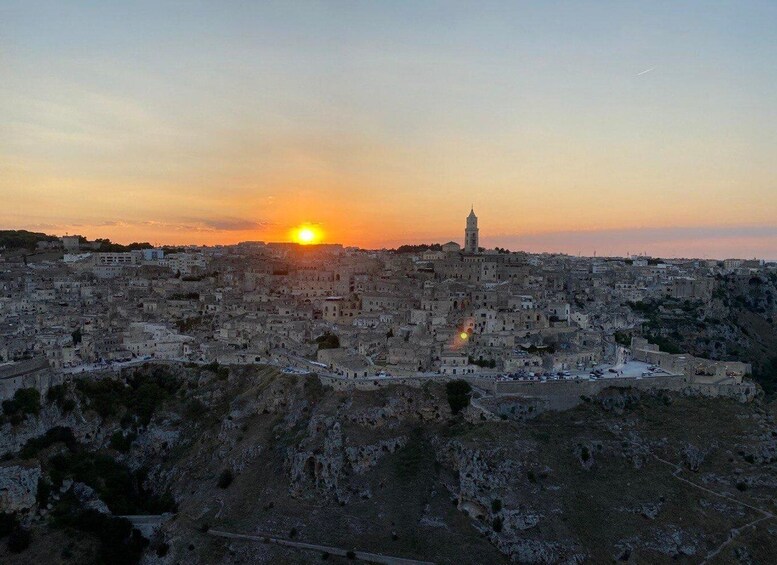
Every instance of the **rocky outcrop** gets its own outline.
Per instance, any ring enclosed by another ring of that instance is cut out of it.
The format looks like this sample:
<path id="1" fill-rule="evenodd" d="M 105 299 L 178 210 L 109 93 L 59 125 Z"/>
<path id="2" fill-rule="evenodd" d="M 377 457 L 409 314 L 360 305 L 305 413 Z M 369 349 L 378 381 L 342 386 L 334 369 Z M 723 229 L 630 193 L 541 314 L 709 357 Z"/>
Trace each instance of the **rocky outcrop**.
<path id="1" fill-rule="evenodd" d="M 31 465 L 19 463 L 20 464 L 8 464 L 0 466 L 0 512 L 8 513 L 28 510 L 35 504 L 38 488 L 38 482 L 42 475 L 41 467 L 37 464 Z"/>
<path id="2" fill-rule="evenodd" d="M 406 445 L 408 440 L 407 436 L 400 436 L 398 437 L 380 441 L 374 444 L 346 447 L 345 450 L 348 463 L 355 473 L 361 474 L 378 464 L 379 459 L 386 454 L 393 453 Z"/>
<path id="3" fill-rule="evenodd" d="M 286 461 L 291 481 L 291 495 L 299 498 L 311 494 L 311 490 L 334 495 L 338 501 L 347 501 L 352 493 L 341 487 L 341 480 L 349 473 L 362 474 L 376 465 L 381 457 L 401 449 L 408 441 L 407 437 L 401 436 L 379 441 L 373 444 L 359 445 L 346 445 L 339 421 L 332 417 L 315 417 L 310 420 L 308 428 L 308 435 L 299 447 L 291 447 L 287 449 Z M 369 496 L 360 490 L 356 494 L 363 498 Z"/>
<path id="4" fill-rule="evenodd" d="M 180 441 L 181 431 L 169 423 L 163 422 L 158 425 L 150 426 L 134 440 L 132 447 L 133 448 L 132 457 L 129 462 L 132 468 L 139 468 L 145 462 L 168 453 L 170 449 Z"/>
<path id="5" fill-rule="evenodd" d="M 59 426 L 71 428 L 75 437 L 80 443 L 91 446 L 102 446 L 108 443 L 110 436 L 114 430 L 109 426 L 104 426 L 97 415 L 91 412 L 85 416 L 78 407 L 68 413 L 64 413 L 54 404 L 45 404 L 37 416 L 28 416 L 21 425 L 14 426 L 7 424 L 0 426 L 0 454 L 11 453 L 16 453 L 31 439 L 44 435 L 49 429 Z"/>
<path id="6" fill-rule="evenodd" d="M 617 414 L 623 414 L 626 409 L 632 408 L 640 403 L 640 394 L 636 391 L 625 391 L 618 389 L 611 389 L 600 392 L 599 399 L 599 403 L 605 411 L 611 411 Z"/>
<path id="7" fill-rule="evenodd" d="M 396 395 L 390 396 L 384 405 L 376 407 L 371 407 L 349 412 L 346 416 L 350 422 L 370 429 L 383 428 L 395 428 L 410 420 L 417 420 L 423 422 L 439 422 L 447 420 L 450 416 L 450 410 L 447 404 L 441 404 L 437 398 L 426 396 L 422 390 L 408 389 Z"/>
<path id="8" fill-rule="evenodd" d="M 516 482 L 526 476 L 527 464 L 511 458 L 501 449 L 480 449 L 466 446 L 455 440 L 436 445 L 438 460 L 452 467 L 458 474 L 458 485 L 448 485 L 456 497 L 457 507 L 472 519 L 472 525 L 491 541 L 500 551 L 516 562 L 539 564 L 583 562 L 585 555 L 572 540 L 567 543 L 546 541 L 537 530 L 544 518 L 543 513 L 533 506 L 531 497 L 519 498 Z M 531 457 L 531 446 L 527 445 L 526 455 Z"/>
<path id="9" fill-rule="evenodd" d="M 675 559 L 680 559 L 692 557 L 697 553 L 700 542 L 695 536 L 677 527 L 669 526 L 669 527 L 655 531 L 651 539 L 647 540 L 646 547 Z"/>
<path id="10" fill-rule="evenodd" d="M 631 465 L 635 469 L 639 470 L 644 466 L 651 453 L 649 444 L 640 437 L 636 432 L 629 431 L 621 442 L 621 454 Z"/>
<path id="11" fill-rule="evenodd" d="M 681 455 L 684 465 L 690 470 L 697 473 L 705 458 L 706 453 L 694 445 L 689 443 L 684 446 L 681 450 Z"/>
<path id="12" fill-rule="evenodd" d="M 79 501 L 85 509 L 91 509 L 104 514 L 109 514 L 111 513 L 108 507 L 99 497 L 94 489 L 84 483 L 78 482 L 74 482 L 71 488 L 74 495 Z"/>
<path id="13" fill-rule="evenodd" d="M 578 462 L 583 469 L 590 470 L 594 465 L 595 460 L 594 455 L 597 451 L 602 451 L 602 444 L 599 442 L 592 443 L 578 444 L 574 447 L 573 452 Z"/>

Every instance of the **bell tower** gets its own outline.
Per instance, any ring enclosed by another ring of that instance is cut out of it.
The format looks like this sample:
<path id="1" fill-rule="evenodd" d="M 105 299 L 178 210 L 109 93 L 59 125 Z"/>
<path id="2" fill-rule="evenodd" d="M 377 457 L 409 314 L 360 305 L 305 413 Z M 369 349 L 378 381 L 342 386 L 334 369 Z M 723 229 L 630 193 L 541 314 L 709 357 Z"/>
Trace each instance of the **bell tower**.
<path id="1" fill-rule="evenodd" d="M 464 252 L 470 254 L 474 254 L 478 253 L 479 247 L 479 230 L 477 224 L 477 217 L 474 213 L 474 206 L 466 220 Z"/>

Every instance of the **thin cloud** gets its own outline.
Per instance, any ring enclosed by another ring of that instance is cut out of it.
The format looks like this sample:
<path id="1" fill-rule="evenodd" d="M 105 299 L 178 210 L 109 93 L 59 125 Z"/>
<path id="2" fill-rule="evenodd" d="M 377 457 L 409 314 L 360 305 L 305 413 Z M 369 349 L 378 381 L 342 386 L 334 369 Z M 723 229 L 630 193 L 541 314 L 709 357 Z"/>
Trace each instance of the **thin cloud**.
<path id="1" fill-rule="evenodd" d="M 200 219 L 197 223 L 208 229 L 216 231 L 245 231 L 261 229 L 270 225 L 265 222 L 250 219 L 236 218 L 209 218 L 207 219 Z"/>
<path id="2" fill-rule="evenodd" d="M 199 217 L 186 217 L 176 219 L 172 221 L 148 220 L 139 221 L 108 219 L 77 219 L 60 223 L 42 222 L 25 222 L 25 228 L 30 229 L 48 230 L 52 232 L 62 232 L 76 230 L 87 230 L 97 228 L 144 228 L 149 230 L 158 231 L 207 232 L 234 232 L 258 230 L 264 229 L 274 224 L 261 220 L 236 217 L 217 217 L 213 218 Z"/>

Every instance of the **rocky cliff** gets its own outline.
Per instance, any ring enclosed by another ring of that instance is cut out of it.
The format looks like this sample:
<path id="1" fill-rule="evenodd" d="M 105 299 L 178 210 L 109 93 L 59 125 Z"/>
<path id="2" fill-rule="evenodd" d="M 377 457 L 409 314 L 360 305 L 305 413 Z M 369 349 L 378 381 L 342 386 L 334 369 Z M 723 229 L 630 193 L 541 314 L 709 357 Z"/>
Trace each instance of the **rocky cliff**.
<path id="1" fill-rule="evenodd" d="M 125 529 L 120 540 L 125 556 L 148 563 L 303 563 L 322 558 L 349 560 L 323 550 L 302 550 L 291 546 L 298 542 L 441 563 L 703 562 L 770 562 L 775 554 L 777 465 L 775 406 L 761 399 L 748 403 L 667 392 L 608 390 L 568 411 L 512 410 L 520 401 L 482 399 L 453 415 L 443 384 L 430 384 L 421 388 L 394 386 L 375 391 L 332 391 L 315 378 L 281 375 L 271 368 L 232 368 L 228 373 L 193 367 L 148 367 L 108 385 L 73 387 L 62 392 L 75 405 L 66 413 L 53 401 L 9 432 L 3 443 L 7 456 L 0 469 L 1 509 L 32 535 L 29 548 L 17 554 L 0 547 L 0 562 L 29 562 L 31 555 L 49 562 L 69 562 L 64 553 L 98 561 L 110 553 L 105 540 L 89 524 L 126 514 L 164 514 L 149 542 L 136 541 Z M 286 545 L 217 537 L 213 531 L 286 539 Z M 62 552 L 62 535 L 72 547 Z"/>

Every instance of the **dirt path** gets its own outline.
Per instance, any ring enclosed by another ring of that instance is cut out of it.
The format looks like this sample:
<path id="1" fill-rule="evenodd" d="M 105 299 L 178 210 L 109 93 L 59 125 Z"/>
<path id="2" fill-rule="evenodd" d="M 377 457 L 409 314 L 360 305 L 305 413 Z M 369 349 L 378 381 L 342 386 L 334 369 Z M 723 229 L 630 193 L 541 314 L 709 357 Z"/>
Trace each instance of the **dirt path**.
<path id="1" fill-rule="evenodd" d="M 744 531 L 750 528 L 755 528 L 757 524 L 763 521 L 775 518 L 775 515 L 768 511 L 739 500 L 728 495 L 697 484 L 679 475 L 683 470 L 681 466 L 674 464 L 652 453 L 652 457 L 656 460 L 675 469 L 671 476 L 682 482 L 704 492 L 724 499 L 762 514 L 762 516 L 744 525 L 730 529 L 726 540 L 716 548 L 708 553 L 699 565 L 705 565 L 712 560 Z"/>
<path id="2" fill-rule="evenodd" d="M 275 537 L 271 535 L 251 535 L 234 533 L 211 529 L 207 533 L 213 536 L 231 539 L 236 539 L 266 543 L 272 543 L 303 550 L 315 551 L 319 553 L 327 553 L 340 556 L 347 557 L 350 551 L 353 551 L 353 556 L 357 559 L 367 562 L 389 565 L 434 565 L 433 562 L 416 560 L 373 553 L 361 551 L 343 549 L 336 547 L 301 542 Z"/>

